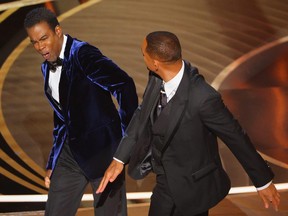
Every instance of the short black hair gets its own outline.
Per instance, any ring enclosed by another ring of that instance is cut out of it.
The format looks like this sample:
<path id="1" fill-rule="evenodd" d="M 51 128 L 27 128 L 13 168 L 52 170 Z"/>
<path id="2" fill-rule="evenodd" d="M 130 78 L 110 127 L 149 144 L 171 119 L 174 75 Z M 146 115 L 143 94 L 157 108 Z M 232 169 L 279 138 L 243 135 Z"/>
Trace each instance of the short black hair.
<path id="1" fill-rule="evenodd" d="M 24 27 L 25 29 L 30 28 L 39 23 L 43 22 L 47 22 L 49 26 L 53 31 L 58 24 L 59 26 L 59 22 L 56 16 L 53 12 L 48 9 L 44 7 L 40 7 L 38 8 L 33 9 L 29 12 L 28 12 L 25 18 L 24 23 Z"/>
<path id="2" fill-rule="evenodd" d="M 178 37 L 174 34 L 170 32 L 166 31 L 157 31 L 149 33 L 146 37 L 146 40 L 147 44 L 146 51 L 150 56 L 160 61 L 167 62 L 174 62 L 182 58 L 182 54 L 181 47 Z"/>

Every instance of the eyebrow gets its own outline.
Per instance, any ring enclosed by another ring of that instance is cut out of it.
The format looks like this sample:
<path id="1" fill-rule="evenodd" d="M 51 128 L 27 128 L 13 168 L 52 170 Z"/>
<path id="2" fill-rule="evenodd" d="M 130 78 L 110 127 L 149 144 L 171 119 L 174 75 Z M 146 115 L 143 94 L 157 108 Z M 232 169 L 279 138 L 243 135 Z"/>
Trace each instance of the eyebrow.
<path id="1" fill-rule="evenodd" d="M 44 35 L 41 37 L 40 38 L 38 41 L 32 40 L 29 41 L 32 43 L 37 42 L 43 40 L 44 37 L 47 37 L 46 33 L 45 35 Z"/>

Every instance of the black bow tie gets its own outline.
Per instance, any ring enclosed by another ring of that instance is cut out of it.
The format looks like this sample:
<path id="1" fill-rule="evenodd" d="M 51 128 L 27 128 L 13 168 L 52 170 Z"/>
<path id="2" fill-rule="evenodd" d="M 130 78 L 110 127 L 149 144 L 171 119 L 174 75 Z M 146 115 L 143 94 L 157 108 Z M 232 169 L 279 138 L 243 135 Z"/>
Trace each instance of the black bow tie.
<path id="1" fill-rule="evenodd" d="M 56 67 L 61 66 L 62 66 L 62 63 L 63 61 L 59 56 L 56 61 L 52 62 L 49 62 L 48 60 L 49 69 L 53 72 L 57 71 L 56 70 Z"/>

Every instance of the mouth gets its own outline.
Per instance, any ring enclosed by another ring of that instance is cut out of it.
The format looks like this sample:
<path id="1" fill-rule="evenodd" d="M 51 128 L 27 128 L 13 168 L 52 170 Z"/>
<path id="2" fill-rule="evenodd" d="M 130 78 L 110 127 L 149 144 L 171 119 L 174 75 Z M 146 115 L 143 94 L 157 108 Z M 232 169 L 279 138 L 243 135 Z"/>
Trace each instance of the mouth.
<path id="1" fill-rule="evenodd" d="M 50 54 L 49 53 L 40 54 L 42 55 L 42 56 L 45 60 L 49 60 L 50 56 Z"/>

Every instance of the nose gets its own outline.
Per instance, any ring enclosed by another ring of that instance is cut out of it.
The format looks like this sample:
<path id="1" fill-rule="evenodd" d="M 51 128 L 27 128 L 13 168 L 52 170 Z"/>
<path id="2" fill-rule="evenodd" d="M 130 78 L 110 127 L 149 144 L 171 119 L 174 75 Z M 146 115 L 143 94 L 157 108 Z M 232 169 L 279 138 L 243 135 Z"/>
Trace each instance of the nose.
<path id="1" fill-rule="evenodd" d="M 34 48 L 38 51 L 40 51 L 44 49 L 45 47 L 45 46 L 44 42 L 39 41 L 35 43 L 34 44 Z"/>
<path id="2" fill-rule="evenodd" d="M 45 43 L 41 41 L 39 41 L 39 50 L 40 50 L 44 49 L 45 45 Z"/>

